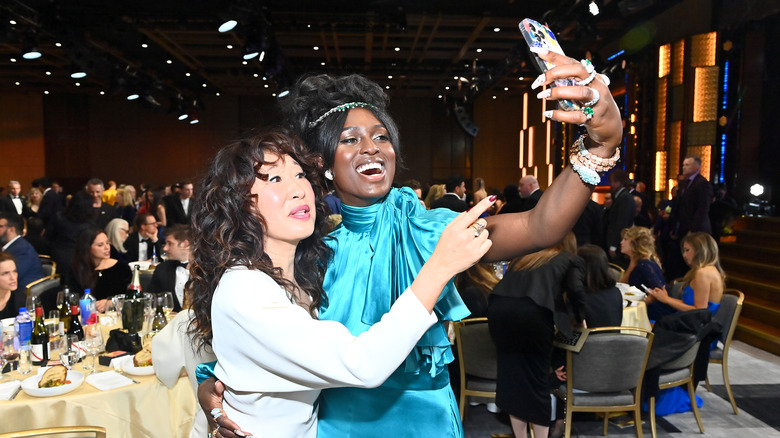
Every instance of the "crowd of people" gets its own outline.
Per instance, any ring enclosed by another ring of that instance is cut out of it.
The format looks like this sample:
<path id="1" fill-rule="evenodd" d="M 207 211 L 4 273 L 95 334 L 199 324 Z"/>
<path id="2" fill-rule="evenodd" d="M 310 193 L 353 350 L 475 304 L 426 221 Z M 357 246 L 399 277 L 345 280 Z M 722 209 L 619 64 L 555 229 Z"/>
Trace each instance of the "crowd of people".
<path id="1" fill-rule="evenodd" d="M 454 359 L 446 324 L 473 315 L 487 315 L 498 354 L 498 407 L 510 414 L 515 437 L 525 437 L 529 422 L 538 437 L 549 435 L 549 376 L 566 377 L 553 355 L 553 331 L 621 324 L 622 298 L 608 269 L 609 262 L 626 267 L 622 282 L 649 286 L 648 304 L 662 316 L 704 307 L 716 311 L 725 283 L 712 236 L 709 215 L 712 189 L 699 172 L 701 161 L 696 157 L 685 158 L 678 195 L 655 212 L 639 183 L 633 185 L 622 169 L 611 170 L 609 200 L 602 206 L 590 200 L 599 170 L 616 164 L 622 129 L 619 112 L 605 80 L 582 63 L 553 53 L 539 54 L 559 65 L 536 79 L 535 87 L 563 77 L 575 77 L 579 85 L 552 88 L 539 94 L 539 99 L 590 99 L 581 111 L 550 110 L 545 117 L 584 127 L 568 166 L 544 192 L 532 174 L 495 191 L 477 177 L 470 192 L 463 176 L 453 175 L 444 183 L 424 186 L 415 180 L 395 185 L 395 170 L 402 165 L 400 136 L 381 87 L 361 76 L 305 75 L 283 102 L 284 124 L 221 149 L 196 187 L 188 180 L 161 191 L 89 179 L 82 189 L 66 197 L 46 178 L 37 179 L 27 199 L 19 198 L 20 184 L 12 180 L 0 206 L 0 304 L 4 315 L 19 303 L 18 291 L 44 274 L 28 271 L 27 261 L 40 269 L 39 255 L 46 247 L 64 281 L 75 291 L 91 290 L 100 312 L 110 297 L 123 292 L 130 280 L 130 262 L 166 260 L 156 267 L 149 291 L 176 290 L 177 333 L 161 339 L 193 347 L 182 365 L 200 381 L 199 401 L 212 430 L 210 437 L 245 436 L 244 430 L 279 436 L 370 436 L 380 429 L 399 435 L 463 436 L 447 365 Z M 488 262 L 512 261 L 500 282 Z M 681 277 L 682 295 L 669 294 L 670 276 Z"/>

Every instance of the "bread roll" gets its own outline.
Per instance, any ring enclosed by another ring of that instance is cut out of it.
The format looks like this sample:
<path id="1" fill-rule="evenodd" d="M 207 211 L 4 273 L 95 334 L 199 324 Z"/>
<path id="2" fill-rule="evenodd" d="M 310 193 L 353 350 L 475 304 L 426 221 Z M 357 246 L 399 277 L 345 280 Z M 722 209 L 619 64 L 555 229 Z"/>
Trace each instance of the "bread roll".
<path id="1" fill-rule="evenodd" d="M 55 365 L 46 370 L 42 376 L 37 387 L 42 388 L 48 388 L 60 386 L 67 384 L 67 368 L 62 365 Z"/>
<path id="2" fill-rule="evenodd" d="M 142 350 L 135 354 L 133 358 L 133 363 L 135 367 L 144 367 L 152 365 L 152 358 L 151 351 L 146 349 L 142 349 Z"/>

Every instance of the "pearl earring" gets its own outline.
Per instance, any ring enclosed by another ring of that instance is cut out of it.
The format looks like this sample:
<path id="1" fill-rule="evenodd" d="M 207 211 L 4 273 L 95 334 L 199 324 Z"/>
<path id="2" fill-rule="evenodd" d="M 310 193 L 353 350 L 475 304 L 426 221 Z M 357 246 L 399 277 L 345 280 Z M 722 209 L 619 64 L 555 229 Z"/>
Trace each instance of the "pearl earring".
<path id="1" fill-rule="evenodd" d="M 331 170 L 327 169 L 329 170 L 325 170 L 324 174 L 325 178 L 332 181 L 334 178 L 334 176 Z"/>

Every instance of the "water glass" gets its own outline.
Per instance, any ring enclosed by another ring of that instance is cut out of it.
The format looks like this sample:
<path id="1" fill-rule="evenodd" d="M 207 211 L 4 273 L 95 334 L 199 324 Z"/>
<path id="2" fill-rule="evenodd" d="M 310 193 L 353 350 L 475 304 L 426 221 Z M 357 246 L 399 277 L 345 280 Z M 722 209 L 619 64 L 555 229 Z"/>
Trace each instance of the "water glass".
<path id="1" fill-rule="evenodd" d="M 167 320 L 170 321 L 170 315 L 173 310 L 174 306 L 174 296 L 172 292 L 162 292 L 161 294 L 162 304 L 162 308 Z"/>
<path id="2" fill-rule="evenodd" d="M 97 350 L 93 355 L 91 348 L 88 354 L 83 358 L 82 362 L 82 366 L 83 370 L 87 372 L 87 374 L 92 374 L 97 373 L 96 366 Z"/>
<path id="3" fill-rule="evenodd" d="M 65 366 L 68 370 L 72 370 L 73 366 L 77 363 L 79 359 L 79 355 L 78 351 L 74 350 L 66 351 L 61 352 L 59 357 L 60 359 L 60 363 Z"/>
<path id="4" fill-rule="evenodd" d="M 20 346 L 19 352 L 18 367 L 18 372 L 21 374 L 28 374 L 32 371 L 32 367 L 31 346 L 29 342 L 25 344 L 27 345 Z"/>

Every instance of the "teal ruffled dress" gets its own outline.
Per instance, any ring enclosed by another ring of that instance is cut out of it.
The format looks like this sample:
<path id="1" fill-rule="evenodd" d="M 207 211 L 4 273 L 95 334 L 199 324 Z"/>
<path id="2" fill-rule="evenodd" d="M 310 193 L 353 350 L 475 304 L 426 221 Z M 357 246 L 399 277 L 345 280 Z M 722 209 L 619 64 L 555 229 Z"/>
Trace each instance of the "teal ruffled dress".
<path id="1" fill-rule="evenodd" d="M 656 416 L 664 416 L 675 413 L 684 413 L 692 410 L 689 396 L 686 387 L 682 386 L 678 386 L 659 391 L 656 397 L 655 407 L 656 411 Z M 683 290 L 681 297 L 684 303 L 690 305 L 694 305 L 694 291 L 690 286 L 686 286 Z M 708 302 L 708 309 L 714 316 L 720 305 L 719 303 Z M 695 396 L 698 408 L 702 407 L 703 401 L 697 394 Z M 717 339 L 713 344 L 710 349 L 714 349 L 717 345 Z M 649 410 L 645 406 L 644 410 Z"/>
<path id="2" fill-rule="evenodd" d="M 328 302 L 321 310 L 319 319 L 341 321 L 355 336 L 366 331 L 386 313 L 402 292 L 410 286 L 416 275 L 432 253 L 445 226 L 455 217 L 456 213 L 446 209 L 426 210 L 411 189 L 391 189 L 388 195 L 376 204 L 366 207 L 342 206 L 342 223 L 331 235 L 335 238 L 327 243 L 334 249 L 334 257 L 327 270 L 324 287 L 328 295 Z M 463 432 L 456 401 L 450 385 L 447 366 L 454 358 L 444 325 L 440 322 L 429 329 L 399 368 L 380 387 L 371 389 L 351 388 L 324 389 L 320 395 L 318 438 L 372 437 L 377 436 L 416 436 L 463 437 Z M 468 316 L 469 312 L 451 281 L 445 288 L 435 308 L 439 320 L 459 320 Z"/>

